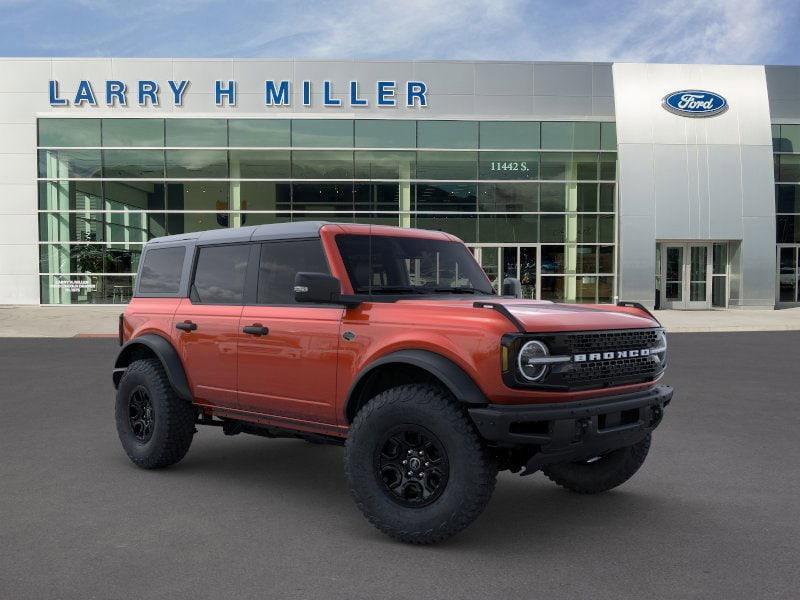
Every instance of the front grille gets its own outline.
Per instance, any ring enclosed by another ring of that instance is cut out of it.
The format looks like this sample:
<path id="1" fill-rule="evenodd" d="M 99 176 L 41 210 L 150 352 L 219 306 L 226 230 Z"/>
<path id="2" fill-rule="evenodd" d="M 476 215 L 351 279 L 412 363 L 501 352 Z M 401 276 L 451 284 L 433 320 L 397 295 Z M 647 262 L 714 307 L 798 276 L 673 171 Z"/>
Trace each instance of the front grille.
<path id="1" fill-rule="evenodd" d="M 534 335 L 547 345 L 552 356 L 568 356 L 573 358 L 569 362 L 552 364 L 548 369 L 547 375 L 535 387 L 566 389 L 574 390 L 600 388 L 655 380 L 665 370 L 664 354 L 643 356 L 593 359 L 591 355 L 634 350 L 653 349 L 664 345 L 663 329 L 657 328 L 644 329 L 553 333 Z M 517 341 L 516 351 L 526 340 L 532 337 L 523 336 Z M 514 381 L 518 385 L 529 386 L 518 376 Z M 574 360 L 575 355 L 585 355 L 579 360 Z"/>
<path id="2" fill-rule="evenodd" d="M 651 348 L 659 345 L 659 330 L 649 329 L 647 330 L 629 330 L 602 332 L 592 332 L 569 334 L 565 334 L 567 344 L 571 354 L 625 350 L 647 348 Z"/>
<path id="3" fill-rule="evenodd" d="M 574 362 L 561 372 L 561 378 L 564 384 L 571 388 L 598 387 L 617 385 L 628 382 L 652 380 L 663 371 L 663 363 L 651 355 L 582 362 Z M 568 333 L 562 334 L 561 339 L 556 336 L 552 343 L 560 347 L 554 352 L 575 355 L 633 350 L 650 349 L 664 344 L 660 329 L 645 329 L 643 330 L 624 330 Z"/>
<path id="4" fill-rule="evenodd" d="M 564 374 L 565 381 L 571 386 L 582 386 L 588 384 L 614 382 L 623 378 L 644 379 L 652 379 L 662 370 L 660 365 L 650 357 L 636 357 L 632 358 L 614 359 L 595 362 L 573 364 L 571 369 Z"/>

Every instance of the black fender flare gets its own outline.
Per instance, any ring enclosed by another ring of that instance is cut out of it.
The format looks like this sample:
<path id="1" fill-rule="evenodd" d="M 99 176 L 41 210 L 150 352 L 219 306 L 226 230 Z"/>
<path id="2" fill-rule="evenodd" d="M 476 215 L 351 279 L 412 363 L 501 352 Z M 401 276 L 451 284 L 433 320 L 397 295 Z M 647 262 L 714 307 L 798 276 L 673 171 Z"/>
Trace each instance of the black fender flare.
<path id="1" fill-rule="evenodd" d="M 458 365 L 451 360 L 434 352 L 418 349 L 406 349 L 390 353 L 368 364 L 361 372 L 349 388 L 344 412 L 348 421 L 352 421 L 355 412 L 353 404 L 359 401 L 359 395 L 360 387 L 375 370 L 390 364 L 409 365 L 425 370 L 440 381 L 453 395 L 458 401 L 473 405 L 487 405 L 488 401 L 484 394 L 470 376 Z"/>
<path id="2" fill-rule="evenodd" d="M 157 334 L 144 334 L 128 341 L 120 350 L 115 361 L 113 376 L 114 385 L 116 389 L 125 370 L 130 364 L 136 349 L 144 347 L 153 353 L 160 361 L 166 373 L 171 386 L 180 398 L 189 401 L 193 401 L 186 374 L 179 356 L 176 350 L 168 340 Z"/>

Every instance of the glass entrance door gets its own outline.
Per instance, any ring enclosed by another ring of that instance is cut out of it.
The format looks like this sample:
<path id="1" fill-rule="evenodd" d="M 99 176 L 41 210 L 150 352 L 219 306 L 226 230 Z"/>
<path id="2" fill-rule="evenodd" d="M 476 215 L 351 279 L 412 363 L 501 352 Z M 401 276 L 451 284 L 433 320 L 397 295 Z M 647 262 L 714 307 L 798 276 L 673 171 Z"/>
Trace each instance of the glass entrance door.
<path id="1" fill-rule="evenodd" d="M 475 256 L 498 292 L 501 292 L 502 282 L 505 278 L 511 277 L 519 279 L 522 285 L 522 294 L 525 299 L 537 299 L 539 287 L 538 282 L 539 246 L 535 245 L 509 245 L 507 246 L 483 246 L 474 248 Z"/>
<path id="2" fill-rule="evenodd" d="M 664 297 L 662 303 L 663 308 L 669 309 L 678 308 L 683 308 L 684 296 L 683 298 L 684 278 L 684 245 L 667 245 L 662 249 L 663 255 L 662 262 L 664 270 L 664 275 L 662 279 L 664 283 Z"/>
<path id="3" fill-rule="evenodd" d="M 711 309 L 711 287 L 710 283 L 711 277 L 711 265 L 709 260 L 711 252 L 710 245 L 698 245 L 690 244 L 688 247 L 688 255 L 689 261 L 687 266 L 688 276 L 687 282 L 689 286 L 688 295 L 687 308 L 692 309 Z"/>
<path id="4" fill-rule="evenodd" d="M 666 309 L 711 309 L 711 279 L 712 275 L 711 252 L 711 244 L 701 243 L 663 243 L 662 248 L 662 274 L 663 290 L 662 307 Z"/>
<path id="5" fill-rule="evenodd" d="M 785 304 L 794 304 L 800 302 L 800 265 L 797 260 L 800 259 L 800 247 L 795 245 L 779 245 L 777 251 L 778 251 L 777 262 L 778 275 L 777 280 L 777 295 L 778 303 Z"/>

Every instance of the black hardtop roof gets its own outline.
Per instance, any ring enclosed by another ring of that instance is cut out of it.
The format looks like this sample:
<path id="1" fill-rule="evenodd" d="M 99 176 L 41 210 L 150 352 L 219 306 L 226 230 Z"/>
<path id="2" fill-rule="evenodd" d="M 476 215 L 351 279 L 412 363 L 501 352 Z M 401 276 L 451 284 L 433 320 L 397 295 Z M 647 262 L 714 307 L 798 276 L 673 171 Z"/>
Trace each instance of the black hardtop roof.
<path id="1" fill-rule="evenodd" d="M 323 225 L 340 225 L 350 232 L 361 231 L 366 235 L 373 227 L 383 231 L 395 229 L 407 232 L 411 231 L 420 233 L 425 237 L 436 237 L 440 239 L 458 240 L 451 235 L 440 231 L 392 226 L 388 225 L 371 225 L 364 223 L 340 223 L 329 221 L 297 221 L 290 223 L 275 223 L 268 225 L 252 225 L 248 227 L 236 227 L 229 229 L 211 229 L 207 231 L 198 231 L 191 233 L 182 233 L 154 238 L 146 243 L 145 248 L 158 245 L 189 246 L 220 244 L 230 244 L 246 242 L 260 242 L 272 240 L 287 240 L 320 237 L 319 231 Z"/>
<path id="2" fill-rule="evenodd" d="M 147 244 L 163 244 L 179 242 L 185 242 L 194 244 L 243 242 L 276 239 L 291 239 L 315 237 L 319 237 L 319 231 L 322 226 L 330 223 L 323 221 L 304 221 L 297 222 L 270 224 L 240 227 L 236 228 L 211 230 L 153 238 Z"/>
<path id="3" fill-rule="evenodd" d="M 406 232 L 415 231 L 432 236 L 444 236 L 448 239 L 456 239 L 452 235 L 437 231 L 396 227 L 391 226 L 317 221 L 292 222 L 210 230 L 153 238 L 145 244 L 146 248 L 157 245 L 205 245 L 276 240 L 283 240 L 309 238 L 320 238 L 320 228 L 326 225 L 340 225 L 349 231 L 358 230 L 363 230 L 365 234 L 369 232 L 371 226 L 384 230 L 398 229 Z"/>

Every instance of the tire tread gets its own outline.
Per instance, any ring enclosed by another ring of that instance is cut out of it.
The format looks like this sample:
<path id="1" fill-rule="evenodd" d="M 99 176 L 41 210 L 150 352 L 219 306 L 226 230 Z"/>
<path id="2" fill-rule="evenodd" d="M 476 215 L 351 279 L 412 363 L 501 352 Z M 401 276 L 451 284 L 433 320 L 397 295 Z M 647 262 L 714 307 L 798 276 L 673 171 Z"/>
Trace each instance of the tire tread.
<path id="1" fill-rule="evenodd" d="M 139 375 L 146 379 L 152 402 L 158 402 L 161 406 L 160 417 L 162 421 L 156 425 L 166 431 L 165 435 L 151 438 L 150 442 L 154 442 L 154 447 L 144 456 L 136 455 L 123 439 L 123 446 L 128 456 L 137 466 L 147 469 L 163 468 L 179 462 L 186 454 L 191 444 L 195 430 L 195 410 L 192 404 L 179 398 L 173 389 L 161 363 L 156 359 L 143 359 L 134 362 L 126 369 L 118 388 L 122 390 L 125 379 Z M 117 425 L 121 439 L 127 423 L 121 421 L 120 411 L 117 409 Z"/>
<path id="2" fill-rule="evenodd" d="M 431 544 L 443 541 L 464 529 L 482 513 L 493 493 L 496 482 L 497 468 L 463 409 L 463 405 L 457 401 L 445 390 L 437 386 L 428 384 L 405 384 L 382 392 L 369 401 L 357 414 L 351 426 L 350 434 L 346 443 L 345 470 L 351 493 L 358 507 L 372 525 L 389 536 L 403 542 L 420 545 Z M 405 411 L 412 412 L 417 405 L 438 411 L 451 429 L 458 433 L 468 451 L 476 457 L 468 476 L 468 486 L 477 491 L 470 497 L 462 498 L 460 506 L 434 528 L 423 530 L 397 528 L 372 512 L 354 483 L 357 474 L 352 471 L 351 462 L 348 458 L 353 449 L 353 440 L 363 428 L 368 427 L 373 416 L 393 404 L 403 405 Z"/>

